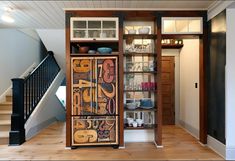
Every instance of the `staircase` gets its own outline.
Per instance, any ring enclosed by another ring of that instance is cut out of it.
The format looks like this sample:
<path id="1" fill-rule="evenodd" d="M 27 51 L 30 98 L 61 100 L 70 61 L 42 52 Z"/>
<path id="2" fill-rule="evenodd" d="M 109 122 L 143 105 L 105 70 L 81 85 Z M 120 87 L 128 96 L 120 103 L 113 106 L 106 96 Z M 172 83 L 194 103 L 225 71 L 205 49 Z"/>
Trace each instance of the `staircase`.
<path id="1" fill-rule="evenodd" d="M 1 103 L 0 104 L 0 145 L 8 145 L 9 143 L 9 133 L 11 126 L 11 122 L 12 106 L 12 97 L 11 95 L 7 95 L 6 97 L 6 101 Z"/>

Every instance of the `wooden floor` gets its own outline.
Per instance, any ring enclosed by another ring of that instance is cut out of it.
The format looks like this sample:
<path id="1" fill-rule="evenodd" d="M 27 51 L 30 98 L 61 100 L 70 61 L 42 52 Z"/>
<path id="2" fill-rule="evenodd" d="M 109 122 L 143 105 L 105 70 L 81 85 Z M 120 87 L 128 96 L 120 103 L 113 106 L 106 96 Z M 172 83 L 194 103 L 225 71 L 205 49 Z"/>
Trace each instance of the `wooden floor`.
<path id="1" fill-rule="evenodd" d="M 164 126 L 163 131 L 163 142 L 164 148 L 156 149 L 153 143 L 127 143 L 125 149 L 114 149 L 110 147 L 103 147 L 81 148 L 73 150 L 65 149 L 65 123 L 54 123 L 35 137 L 21 146 L 10 147 L 2 145 L 0 147 L 0 159 L 7 160 L 12 160 L 16 159 L 25 160 L 34 160 L 32 159 L 41 160 L 107 160 L 172 160 L 176 159 L 185 160 L 223 160 L 221 157 L 208 148 L 202 146 L 190 135 L 180 128 L 175 126 Z"/>

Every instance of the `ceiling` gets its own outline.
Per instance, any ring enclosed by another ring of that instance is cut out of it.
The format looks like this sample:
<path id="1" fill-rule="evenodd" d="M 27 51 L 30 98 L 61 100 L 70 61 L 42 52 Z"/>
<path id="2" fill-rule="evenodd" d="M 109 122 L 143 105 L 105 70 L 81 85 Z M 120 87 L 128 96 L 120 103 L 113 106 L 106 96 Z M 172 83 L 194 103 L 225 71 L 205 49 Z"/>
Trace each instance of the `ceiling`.
<path id="1" fill-rule="evenodd" d="M 12 16 L 15 20 L 15 23 L 10 25 L 5 23 L 0 20 L 0 28 L 24 28 L 47 29 L 60 29 L 64 28 L 65 17 L 64 14 L 64 9 L 69 9 L 75 8 L 79 9 L 83 8 L 96 9 L 103 8 L 110 9 L 116 9 L 120 8 L 129 9 L 137 9 L 146 10 L 150 9 L 163 10 L 206 10 L 215 3 L 218 1 L 216 0 L 180 0 L 182 1 L 176 0 L 83 0 L 71 1 L 73 0 L 62 1 L 56 0 L 58 1 L 21 1 L 0 1 L 0 15 L 4 14 L 4 7 L 10 7 L 13 9 Z"/>

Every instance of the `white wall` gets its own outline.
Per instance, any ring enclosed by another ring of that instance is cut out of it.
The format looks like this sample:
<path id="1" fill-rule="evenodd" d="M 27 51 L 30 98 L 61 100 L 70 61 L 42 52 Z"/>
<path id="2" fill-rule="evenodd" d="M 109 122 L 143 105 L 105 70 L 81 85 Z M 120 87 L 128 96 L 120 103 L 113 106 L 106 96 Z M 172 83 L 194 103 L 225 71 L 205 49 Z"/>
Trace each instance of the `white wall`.
<path id="1" fill-rule="evenodd" d="M 11 79 L 19 77 L 23 73 L 33 64 L 38 64 L 40 60 L 40 43 L 39 39 L 35 39 L 35 38 L 26 34 L 25 33 L 18 30 L 12 29 L 0 29 L 0 95 L 4 93 L 11 85 Z"/>
<path id="2" fill-rule="evenodd" d="M 225 125 L 226 129 L 225 135 L 226 139 L 226 159 L 235 160 L 235 44 L 234 46 L 235 38 L 235 9 L 227 9 L 226 12 L 226 24 L 227 28 L 226 39 L 226 58 L 225 79 L 225 107 L 226 121 L 225 119 L 226 127 Z"/>
<path id="3" fill-rule="evenodd" d="M 63 71 L 66 71 L 65 62 L 66 62 L 65 43 L 65 30 L 63 29 L 37 29 L 37 32 L 41 39 L 48 51 L 50 51 L 49 50 L 54 52 L 54 55 L 59 65 Z"/>
<path id="4" fill-rule="evenodd" d="M 53 122 L 58 120 L 61 121 L 65 121 L 65 109 L 58 99 L 56 95 L 55 94 L 58 88 L 63 80 L 65 76 L 63 72 L 61 70 L 60 72 L 54 80 L 53 82 L 45 94 L 42 99 L 36 107 L 36 108 L 33 112 L 30 117 L 27 121 L 25 125 L 26 137 L 27 140 L 34 136 L 35 135 L 44 128 L 51 124 Z"/>
<path id="5" fill-rule="evenodd" d="M 162 52 L 162 56 L 174 56 L 175 60 L 175 124 L 179 124 L 180 108 L 180 49 L 163 49 Z"/>
<path id="6" fill-rule="evenodd" d="M 183 42 L 184 42 L 184 46 L 181 50 L 180 55 L 180 115 L 179 113 L 180 125 L 182 126 L 198 139 L 199 135 L 199 40 L 197 39 L 184 39 Z M 195 88 L 195 83 L 198 83 L 198 88 Z"/>

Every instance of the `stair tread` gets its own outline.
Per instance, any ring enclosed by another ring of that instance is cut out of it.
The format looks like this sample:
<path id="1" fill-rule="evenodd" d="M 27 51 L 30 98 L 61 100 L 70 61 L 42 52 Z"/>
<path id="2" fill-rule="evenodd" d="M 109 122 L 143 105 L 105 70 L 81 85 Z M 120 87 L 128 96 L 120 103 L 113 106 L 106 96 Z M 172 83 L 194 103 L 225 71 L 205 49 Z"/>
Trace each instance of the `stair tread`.
<path id="1" fill-rule="evenodd" d="M 0 105 L 12 105 L 12 102 L 8 101 L 4 102 L 1 102 Z"/>
<path id="2" fill-rule="evenodd" d="M 3 114 L 12 114 L 12 110 L 0 110 L 0 115 Z"/>
<path id="3" fill-rule="evenodd" d="M 8 138 L 9 136 L 9 131 L 1 131 L 0 134 L 0 138 Z"/>
<path id="4" fill-rule="evenodd" d="M 0 120 L 0 125 L 11 125 L 11 120 Z"/>

